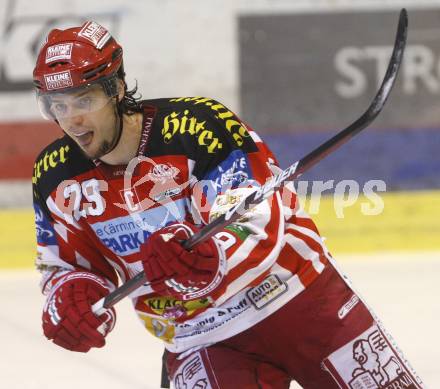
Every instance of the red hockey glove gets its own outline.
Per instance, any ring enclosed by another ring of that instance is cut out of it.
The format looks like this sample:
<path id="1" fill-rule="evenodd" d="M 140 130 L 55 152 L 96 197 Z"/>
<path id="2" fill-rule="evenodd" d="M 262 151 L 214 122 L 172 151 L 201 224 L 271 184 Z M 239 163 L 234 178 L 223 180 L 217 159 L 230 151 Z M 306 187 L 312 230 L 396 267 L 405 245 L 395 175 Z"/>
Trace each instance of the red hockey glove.
<path id="1" fill-rule="evenodd" d="M 180 242 L 187 239 L 198 230 L 194 225 L 177 223 L 161 229 L 152 234 L 148 240 L 144 257 L 142 261 L 147 280 L 151 283 L 152 288 L 159 294 L 173 296 L 181 300 L 193 300 L 208 295 L 219 286 L 226 271 L 226 262 L 223 248 L 215 237 L 210 238 L 187 251 L 182 246 Z"/>
<path id="2" fill-rule="evenodd" d="M 111 287 L 103 278 L 87 272 L 70 272 L 54 285 L 46 301 L 43 311 L 43 328 L 45 336 L 56 344 L 69 350 L 80 352 L 87 352 L 93 347 L 103 347 L 105 343 L 105 336 L 113 329 L 116 318 L 114 308 L 98 317 L 91 311 L 91 305 L 109 293 Z"/>

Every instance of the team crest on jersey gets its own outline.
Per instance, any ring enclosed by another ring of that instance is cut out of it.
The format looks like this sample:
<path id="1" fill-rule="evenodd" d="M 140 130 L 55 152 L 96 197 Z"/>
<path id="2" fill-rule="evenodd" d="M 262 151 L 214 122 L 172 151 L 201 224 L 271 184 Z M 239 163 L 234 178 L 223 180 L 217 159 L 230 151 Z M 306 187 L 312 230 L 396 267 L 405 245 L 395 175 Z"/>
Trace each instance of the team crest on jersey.
<path id="1" fill-rule="evenodd" d="M 177 177 L 180 171 L 178 168 L 173 166 L 169 164 L 155 164 L 151 169 L 149 173 L 147 174 L 148 178 L 154 182 L 164 184 L 166 181 L 174 179 Z"/>
<path id="2" fill-rule="evenodd" d="M 422 388 L 420 380 L 410 368 L 410 367 L 404 364 L 399 354 L 391 345 L 389 341 L 377 326 L 373 326 L 361 335 L 332 354 L 324 360 L 323 365 L 330 372 L 341 388 L 352 389 L 391 389 L 398 388 L 413 389 Z"/>
<path id="3" fill-rule="evenodd" d="M 178 369 L 174 375 L 173 380 L 175 389 L 211 389 L 212 387 L 204 365 L 204 363 L 200 353 L 198 352 L 191 355 Z"/>

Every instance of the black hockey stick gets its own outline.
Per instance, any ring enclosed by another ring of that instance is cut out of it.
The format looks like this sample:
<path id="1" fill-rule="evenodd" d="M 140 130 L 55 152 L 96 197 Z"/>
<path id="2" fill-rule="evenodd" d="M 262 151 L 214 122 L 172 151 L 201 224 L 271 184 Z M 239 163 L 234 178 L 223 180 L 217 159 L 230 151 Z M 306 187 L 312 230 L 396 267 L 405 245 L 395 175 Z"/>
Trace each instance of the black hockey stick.
<path id="1" fill-rule="evenodd" d="M 362 116 L 346 128 L 295 163 L 268 181 L 263 186 L 246 197 L 242 201 L 196 233 L 182 245 L 188 249 L 200 242 L 210 237 L 238 219 L 246 212 L 263 201 L 290 181 L 297 178 L 329 154 L 344 144 L 368 126 L 378 115 L 384 106 L 394 84 L 400 67 L 406 42 L 408 21 L 406 9 L 401 9 L 398 26 L 393 50 L 387 70 L 381 85 L 369 107 Z M 93 305 L 93 311 L 98 314 L 109 308 L 141 286 L 148 285 L 144 272 L 141 272 L 121 286 Z"/>

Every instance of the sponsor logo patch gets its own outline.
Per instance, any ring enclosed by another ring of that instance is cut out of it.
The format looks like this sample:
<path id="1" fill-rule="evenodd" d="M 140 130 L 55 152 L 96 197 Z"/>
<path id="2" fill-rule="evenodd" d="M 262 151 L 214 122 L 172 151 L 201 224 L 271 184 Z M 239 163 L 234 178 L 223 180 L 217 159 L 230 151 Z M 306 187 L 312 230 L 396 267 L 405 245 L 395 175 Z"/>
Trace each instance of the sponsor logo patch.
<path id="1" fill-rule="evenodd" d="M 46 51 L 46 55 L 45 62 L 46 64 L 59 60 L 67 60 L 71 59 L 72 50 L 73 44 L 71 43 L 65 43 L 63 44 L 59 44 L 48 47 Z"/>
<path id="2" fill-rule="evenodd" d="M 231 225 L 225 227 L 225 229 L 232 232 L 236 235 L 237 235 L 239 239 L 243 241 L 247 239 L 247 238 L 252 232 L 250 229 L 245 226 L 238 224 L 229 224 Z"/>
<path id="3" fill-rule="evenodd" d="M 215 199 L 218 195 L 223 194 L 229 189 L 235 189 L 252 185 L 254 181 L 246 154 L 245 154 L 240 150 L 235 150 L 230 153 L 226 159 L 204 176 L 202 182 L 205 187 L 204 192 L 209 203 L 212 204 Z"/>
<path id="4" fill-rule="evenodd" d="M 226 159 L 204 177 L 205 180 L 211 180 L 213 188 L 217 193 L 225 192 L 226 189 L 233 189 L 246 184 L 248 180 L 253 178 L 252 176 L 247 157 L 241 150 L 233 150 Z"/>
<path id="5" fill-rule="evenodd" d="M 152 233 L 142 227 L 146 226 L 140 223 L 145 222 L 146 224 L 145 217 L 140 221 L 136 221 L 129 217 L 122 217 L 103 222 L 96 223 L 92 225 L 92 227 L 99 238 L 103 243 L 117 255 L 130 255 L 139 252 L 140 247 L 151 234 Z"/>
<path id="6" fill-rule="evenodd" d="M 57 244 L 56 236 L 55 235 L 55 231 L 50 223 L 44 215 L 43 211 L 38 204 L 34 204 L 35 218 L 36 231 L 38 244 L 46 246 L 53 245 Z"/>
<path id="7" fill-rule="evenodd" d="M 223 148 L 223 144 L 217 136 L 216 136 L 214 131 L 208 128 L 206 120 L 202 121 L 194 116 L 190 116 L 190 110 L 185 110 L 182 112 L 173 112 L 165 117 L 163 123 L 163 127 L 161 130 L 164 142 L 167 144 L 173 141 L 174 136 L 177 134 L 184 134 L 195 137 L 198 145 L 206 149 L 208 153 L 215 153 Z"/>
<path id="8" fill-rule="evenodd" d="M 69 70 L 61 72 L 44 75 L 45 82 L 46 84 L 46 88 L 49 90 L 53 90 L 70 87 L 73 86 L 73 83 L 71 75 Z"/>
<path id="9" fill-rule="evenodd" d="M 358 303 L 360 300 L 358 296 L 354 295 L 349 299 L 349 301 L 348 302 L 344 304 L 338 312 L 338 315 L 339 319 L 343 319 Z"/>
<path id="10" fill-rule="evenodd" d="M 378 327 L 375 325 L 355 339 L 333 353 L 323 361 L 323 366 L 333 377 L 338 383 L 341 388 L 352 389 L 393 389 L 397 388 L 408 389 L 414 389 L 423 387 L 419 384 L 419 380 L 403 362 L 397 351 L 392 348 L 390 343 Z"/>
<path id="11" fill-rule="evenodd" d="M 177 329 L 177 334 L 176 338 L 179 340 L 187 338 L 191 338 L 195 336 L 208 334 L 213 331 L 214 331 L 227 324 L 232 320 L 238 320 L 242 314 L 249 310 L 252 307 L 247 297 L 242 299 L 240 295 L 238 300 L 233 298 L 226 304 L 212 312 L 208 309 L 206 314 L 196 315 L 194 319 L 189 319 L 181 323 L 176 322 L 175 325 Z"/>
<path id="12" fill-rule="evenodd" d="M 182 98 L 171 99 L 170 102 L 189 102 L 194 105 L 198 105 L 201 104 L 205 106 L 210 108 L 216 115 L 219 120 L 223 121 L 224 128 L 231 134 L 232 138 L 239 147 L 243 146 L 246 138 L 251 137 L 245 125 L 239 121 L 232 111 L 231 111 L 223 105 L 216 101 L 212 99 L 204 97 L 180 97 Z"/>
<path id="13" fill-rule="evenodd" d="M 287 291 L 288 287 L 286 283 L 282 282 L 276 275 L 271 275 L 261 282 L 258 286 L 251 289 L 246 293 L 248 297 L 254 306 L 258 309 L 262 309 L 262 308 Z"/>
<path id="14" fill-rule="evenodd" d="M 182 192 L 182 189 L 179 187 L 174 187 L 176 188 L 171 188 L 166 190 L 163 192 L 158 194 L 153 197 L 154 201 L 159 202 L 178 195 Z"/>
<path id="15" fill-rule="evenodd" d="M 197 309 L 201 309 L 206 307 L 210 305 L 210 301 L 206 298 L 196 300 L 186 301 L 178 300 L 174 298 L 170 297 L 152 297 L 154 298 L 149 298 L 144 301 L 147 306 L 156 314 L 166 317 L 174 317 L 173 314 L 179 307 L 183 308 L 185 315 L 193 314 Z"/>
<path id="16" fill-rule="evenodd" d="M 68 154 L 70 149 L 68 145 L 59 147 L 59 149 L 48 152 L 37 161 L 35 162 L 34 166 L 34 170 L 32 180 L 34 184 L 38 183 L 38 182 L 43 175 L 51 169 L 56 168 L 60 164 L 64 164 L 68 159 Z"/>
<path id="17" fill-rule="evenodd" d="M 101 49 L 110 38 L 111 36 L 109 32 L 102 26 L 94 21 L 91 21 L 84 25 L 84 26 L 78 34 L 80 36 L 86 39 L 96 46 L 96 48 Z"/>
<path id="18" fill-rule="evenodd" d="M 149 237 L 153 232 L 177 220 L 183 220 L 185 213 L 185 200 L 181 199 L 172 203 L 173 207 L 168 208 L 164 206 L 157 207 L 141 212 L 137 212 L 130 215 L 92 224 L 91 226 L 98 237 L 106 246 L 116 254 L 124 256 L 140 252 L 140 247 Z M 128 199 L 133 200 L 129 196 Z M 133 203 L 134 206 L 138 205 Z"/>
<path id="19" fill-rule="evenodd" d="M 166 342 L 171 342 L 175 335 L 174 326 L 166 319 L 159 319 L 146 314 L 139 313 L 139 317 L 144 323 L 145 328 L 154 336 Z"/>
<path id="20" fill-rule="evenodd" d="M 246 197 L 256 190 L 253 188 L 237 188 L 239 189 L 227 190 L 225 194 L 218 195 L 215 199 L 213 204 L 209 213 L 209 222 L 217 218 L 221 215 L 225 215 L 226 221 L 235 212 L 241 207 L 242 203 Z M 251 209 L 246 211 L 238 220 L 238 222 L 244 222 L 248 220 L 259 211 L 255 208 Z"/>

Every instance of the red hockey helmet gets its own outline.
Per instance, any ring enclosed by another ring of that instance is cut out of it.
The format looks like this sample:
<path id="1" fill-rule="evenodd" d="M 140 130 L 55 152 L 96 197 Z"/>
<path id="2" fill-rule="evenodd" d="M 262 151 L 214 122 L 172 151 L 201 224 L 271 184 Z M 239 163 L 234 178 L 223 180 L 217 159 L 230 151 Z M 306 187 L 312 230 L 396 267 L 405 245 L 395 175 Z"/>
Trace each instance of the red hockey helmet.
<path id="1" fill-rule="evenodd" d="M 88 21 L 81 26 L 62 30 L 55 29 L 50 32 L 45 43 L 39 53 L 33 75 L 34 84 L 36 89 L 40 110 L 45 118 L 55 120 L 59 119 L 63 112 L 54 112 L 52 105 L 53 96 L 73 95 L 80 90 L 89 88 L 93 90 L 102 87 L 103 91 L 101 99 L 95 99 L 95 103 L 85 108 L 90 111 L 102 108 L 109 100 L 118 93 L 116 80 L 118 71 L 122 65 L 122 48 L 104 27 L 93 21 Z M 70 115 L 66 111 L 65 116 Z"/>

